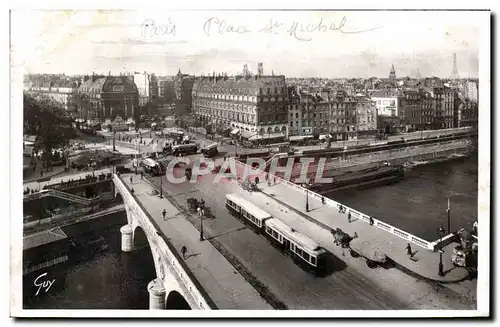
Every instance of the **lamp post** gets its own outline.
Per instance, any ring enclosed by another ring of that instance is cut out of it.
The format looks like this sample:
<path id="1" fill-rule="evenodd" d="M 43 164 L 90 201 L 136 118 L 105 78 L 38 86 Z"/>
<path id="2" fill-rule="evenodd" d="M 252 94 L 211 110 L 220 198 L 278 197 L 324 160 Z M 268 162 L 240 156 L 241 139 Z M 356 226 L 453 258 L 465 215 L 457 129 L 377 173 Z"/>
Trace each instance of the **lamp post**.
<path id="1" fill-rule="evenodd" d="M 310 211 L 309 208 L 308 194 L 309 192 L 308 193 L 309 188 L 311 185 L 310 181 L 306 183 L 303 183 L 302 185 L 306 190 L 306 212 L 309 212 Z"/>
<path id="2" fill-rule="evenodd" d="M 450 204 L 450 200 L 448 197 L 447 217 L 447 222 L 448 234 L 452 233 L 451 232 L 451 213 Z"/>
<path id="3" fill-rule="evenodd" d="M 163 196 L 163 189 L 162 184 L 163 178 L 163 174 L 161 174 L 160 177 L 160 197 L 162 200 Z"/>
<path id="4" fill-rule="evenodd" d="M 200 241 L 202 241 L 204 240 L 203 227 L 203 209 L 200 207 L 197 208 L 199 219 L 200 217 Z"/>
<path id="5" fill-rule="evenodd" d="M 116 151 L 115 144 L 115 140 L 116 132 L 117 131 L 113 132 L 113 152 Z"/>
<path id="6" fill-rule="evenodd" d="M 440 237 L 439 252 L 439 259 L 438 274 L 440 277 L 444 276 L 443 267 L 442 256 L 443 252 L 442 247 L 442 239 L 445 233 L 445 231 L 443 227 L 441 225 L 438 229 L 438 233 Z"/>

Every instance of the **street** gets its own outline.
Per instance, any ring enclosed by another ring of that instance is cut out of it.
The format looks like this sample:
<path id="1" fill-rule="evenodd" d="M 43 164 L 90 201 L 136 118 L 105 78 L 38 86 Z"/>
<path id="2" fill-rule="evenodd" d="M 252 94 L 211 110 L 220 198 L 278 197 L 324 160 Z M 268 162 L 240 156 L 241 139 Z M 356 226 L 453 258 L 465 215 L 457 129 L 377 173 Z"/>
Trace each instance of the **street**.
<path id="1" fill-rule="evenodd" d="M 335 253 L 335 271 L 330 275 L 323 278 L 314 277 L 297 266 L 291 259 L 275 248 L 261 235 L 257 234 L 231 215 L 225 207 L 225 194 L 236 192 L 234 183 L 221 183 L 214 186 L 211 175 L 193 184 L 187 183 L 175 185 L 163 179 L 163 191 L 169 200 L 173 200 L 186 209 L 187 198 L 203 198 L 210 210 L 216 218 L 205 218 L 203 224 L 206 238 L 215 238 L 282 301 L 291 309 L 417 309 L 423 306 L 430 306 L 427 302 L 416 304 L 412 300 L 430 295 L 429 286 L 424 283 L 419 284 L 413 279 L 412 286 L 415 290 L 410 295 L 406 291 L 403 296 L 396 290 L 390 290 L 389 285 L 395 281 L 383 276 L 412 281 L 410 277 L 394 269 L 386 270 L 381 268 L 376 270 L 374 279 L 373 271 L 347 254 L 343 257 L 342 252 Z M 199 226 L 198 218 L 192 215 L 188 218 L 195 226 Z M 153 179 L 156 187 L 160 187 L 160 176 Z M 455 305 L 450 303 L 450 307 Z"/>

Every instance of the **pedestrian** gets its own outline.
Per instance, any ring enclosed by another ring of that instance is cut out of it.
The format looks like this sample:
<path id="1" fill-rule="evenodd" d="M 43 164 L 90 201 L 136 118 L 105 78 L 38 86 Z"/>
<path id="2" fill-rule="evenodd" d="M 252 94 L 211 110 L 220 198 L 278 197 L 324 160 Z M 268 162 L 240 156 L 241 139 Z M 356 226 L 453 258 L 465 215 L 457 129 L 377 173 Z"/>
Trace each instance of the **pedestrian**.
<path id="1" fill-rule="evenodd" d="M 406 250 L 407 250 L 407 254 L 411 257 L 412 255 L 412 251 L 410 243 L 407 243 Z"/>
<path id="2" fill-rule="evenodd" d="M 165 220 L 166 215 L 166 211 L 164 208 L 162 212 L 163 220 Z"/>
<path id="3" fill-rule="evenodd" d="M 133 179 L 131 175 L 130 179 L 130 183 L 133 184 Z"/>
<path id="4" fill-rule="evenodd" d="M 325 203 L 325 199 L 323 195 L 321 198 L 321 199 L 323 206 Z"/>
<path id="5" fill-rule="evenodd" d="M 186 259 L 187 248 L 184 244 L 181 248 L 181 252 L 184 260 Z"/>
<path id="6" fill-rule="evenodd" d="M 143 171 L 141 171 L 141 181 L 143 178 Z"/>
<path id="7" fill-rule="evenodd" d="M 343 211 L 343 205 L 340 204 L 339 207 L 339 213 L 342 213 Z"/>
<path id="8" fill-rule="evenodd" d="M 349 211 L 347 216 L 349 224 L 350 222 L 351 224 L 351 215 L 350 211 Z"/>
<path id="9" fill-rule="evenodd" d="M 205 205 L 205 202 L 203 198 L 202 198 L 200 202 L 200 205 L 201 209 L 204 209 Z"/>
<path id="10" fill-rule="evenodd" d="M 258 184 L 259 184 L 259 179 L 258 175 L 255 179 L 255 183 Z"/>
<path id="11" fill-rule="evenodd" d="M 276 176 L 274 176 L 273 179 L 273 185 L 276 185 Z"/>
<path id="12" fill-rule="evenodd" d="M 356 238 L 358 238 L 358 236 L 357 232 L 354 232 L 353 239 Z"/>
<path id="13" fill-rule="evenodd" d="M 374 221 L 373 216 L 372 218 L 370 215 L 369 220 L 370 225 L 373 225 L 374 223 Z"/>

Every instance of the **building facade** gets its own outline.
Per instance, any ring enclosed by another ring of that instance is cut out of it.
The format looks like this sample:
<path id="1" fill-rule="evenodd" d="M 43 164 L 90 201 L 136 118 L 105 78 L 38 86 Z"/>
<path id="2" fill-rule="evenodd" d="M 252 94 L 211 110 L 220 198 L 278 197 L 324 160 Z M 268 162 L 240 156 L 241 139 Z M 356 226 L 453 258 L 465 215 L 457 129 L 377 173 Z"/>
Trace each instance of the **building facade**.
<path id="1" fill-rule="evenodd" d="M 158 80 L 154 73 L 149 76 L 149 97 L 148 97 L 150 102 L 153 101 L 157 100 L 159 93 Z"/>
<path id="2" fill-rule="evenodd" d="M 134 116 L 135 110 L 138 106 L 139 93 L 135 84 L 133 76 L 100 76 L 95 75 L 91 76 L 85 76 L 78 90 L 79 96 L 79 105 L 78 107 L 79 117 L 85 120 L 92 120 L 103 121 L 106 119 L 114 119 L 118 116 L 125 118 L 130 118 Z"/>
<path id="3" fill-rule="evenodd" d="M 181 73 L 180 68 L 178 73 L 174 79 L 175 105 L 176 110 L 175 111 L 176 115 L 180 116 L 189 114 L 192 110 L 192 98 L 193 88 L 195 81 L 195 77 L 190 75 L 184 74 Z"/>
<path id="4" fill-rule="evenodd" d="M 203 124 L 213 124 L 219 130 L 226 128 L 232 129 L 231 134 L 239 134 L 241 138 L 251 141 L 285 138 L 288 130 L 288 117 L 289 95 L 284 76 L 235 76 L 229 77 L 215 74 L 211 77 L 198 77 L 194 83 L 192 94 L 193 102 L 193 112 L 202 119 Z"/>
<path id="5" fill-rule="evenodd" d="M 465 126 L 476 128 L 478 127 L 478 102 L 467 98 L 459 99 L 457 117 L 457 127 L 467 127 Z"/>
<path id="6" fill-rule="evenodd" d="M 394 92 L 387 90 L 379 90 L 371 95 L 371 100 L 375 101 L 378 115 L 389 116 L 398 116 L 399 112 L 398 108 L 399 106 L 398 96 Z"/>
<path id="7" fill-rule="evenodd" d="M 51 81 L 47 82 L 27 82 L 24 86 L 24 91 L 32 97 L 42 99 L 49 99 L 57 103 L 58 106 L 62 108 L 72 116 L 77 118 L 78 114 L 78 82 L 63 82 L 59 83 Z"/>
<path id="8" fill-rule="evenodd" d="M 356 127 L 359 135 L 371 135 L 377 133 L 377 109 L 376 105 L 374 101 L 367 97 L 359 96 L 355 98 L 356 104 Z"/>

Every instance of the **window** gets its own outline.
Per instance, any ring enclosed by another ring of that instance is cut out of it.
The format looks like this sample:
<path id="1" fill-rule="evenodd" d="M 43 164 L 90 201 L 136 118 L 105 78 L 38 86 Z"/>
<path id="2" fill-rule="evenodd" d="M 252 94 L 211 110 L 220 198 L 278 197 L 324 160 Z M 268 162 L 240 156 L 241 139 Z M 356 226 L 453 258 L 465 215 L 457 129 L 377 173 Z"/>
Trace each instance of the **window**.
<path id="1" fill-rule="evenodd" d="M 311 256 L 310 260 L 311 258 L 311 263 L 314 265 L 316 265 L 316 257 L 312 256 Z"/>

